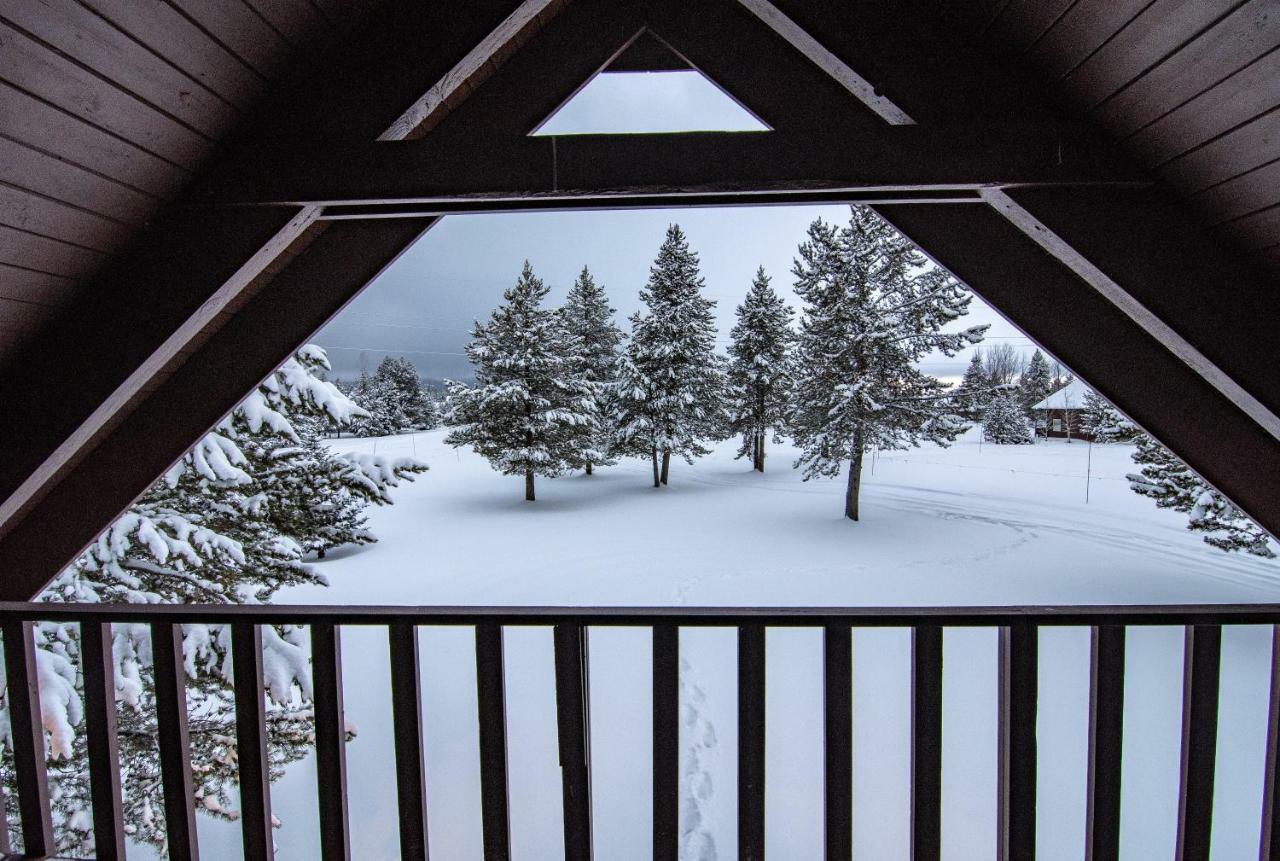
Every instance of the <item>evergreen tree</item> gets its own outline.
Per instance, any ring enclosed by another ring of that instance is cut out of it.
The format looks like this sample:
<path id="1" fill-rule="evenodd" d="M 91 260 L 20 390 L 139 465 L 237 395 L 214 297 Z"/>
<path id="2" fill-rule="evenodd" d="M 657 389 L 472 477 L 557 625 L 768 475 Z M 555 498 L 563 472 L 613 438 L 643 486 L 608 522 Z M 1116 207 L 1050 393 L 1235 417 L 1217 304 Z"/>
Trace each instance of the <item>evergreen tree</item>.
<path id="1" fill-rule="evenodd" d="M 1084 394 L 1081 413 L 1080 430 L 1089 435 L 1094 442 L 1107 443 L 1131 441 L 1138 436 L 1137 428 L 1105 399 L 1089 388 Z"/>
<path id="2" fill-rule="evenodd" d="M 40 597 L 49 601 L 164 603 L 238 603 L 267 601 L 281 586 L 324 580 L 302 562 L 305 534 L 287 531 L 297 527 L 289 496 L 304 500 L 324 493 L 312 483 L 301 424 L 307 417 L 345 425 L 361 414 L 355 404 L 319 375 L 329 367 L 322 350 L 308 345 L 280 367 L 119 518 Z M 92 856 L 92 832 L 87 828 L 89 799 L 80 704 L 80 680 L 74 671 L 80 635 L 76 626 L 48 623 L 38 626 L 37 653 L 45 718 L 59 854 Z M 234 698 L 230 688 L 229 629 L 219 625 L 185 625 L 183 652 L 187 659 L 191 746 L 198 810 L 233 819 L 236 790 Z M 155 745 L 156 719 L 149 639 L 145 626 L 119 625 L 113 630 L 122 783 L 128 787 L 123 818 L 134 839 L 163 849 L 166 834 L 155 813 L 162 808 Z M 313 736 L 304 631 L 288 626 L 263 626 L 267 686 L 272 778 L 280 777 L 286 764 L 307 754 Z M 346 459 L 342 470 L 368 478 L 406 477 L 427 467 L 414 461 L 380 459 L 381 475 L 368 464 Z M 12 780 L 12 761 L 4 762 L 1 777 Z"/>
<path id="3" fill-rule="evenodd" d="M 667 484 L 671 457 L 676 454 L 692 464 L 693 458 L 710 453 L 703 441 L 720 437 L 725 427 L 724 388 L 724 360 L 713 351 L 716 333 L 713 314 L 714 302 L 701 295 L 703 284 L 697 257 L 679 226 L 670 224 L 645 288 L 639 294 L 648 312 L 632 315 L 632 336 L 620 364 L 615 449 L 623 454 L 651 459 L 655 488 Z"/>
<path id="4" fill-rule="evenodd" d="M 954 407 L 958 413 L 970 420 L 976 420 L 982 413 L 990 396 L 989 378 L 983 362 L 981 348 L 975 349 L 961 382 L 954 392 Z"/>
<path id="5" fill-rule="evenodd" d="M 434 402 L 423 388 L 416 367 L 405 357 L 385 357 L 379 365 L 374 376 L 380 384 L 379 388 L 382 395 L 388 401 L 386 412 L 398 422 L 400 428 L 409 427 L 421 430 L 428 430 L 437 426 L 439 421 Z"/>
<path id="6" fill-rule="evenodd" d="M 1022 409 L 1025 415 L 1029 415 L 1033 406 L 1043 400 L 1053 391 L 1051 370 L 1042 352 L 1037 348 L 1023 371 L 1019 383 L 1019 392 Z"/>
<path id="7" fill-rule="evenodd" d="M 573 466 L 591 475 L 595 466 L 611 465 L 617 461 L 610 455 L 611 445 L 612 419 L 616 401 L 616 381 L 620 346 L 626 335 L 613 322 L 614 312 L 602 287 L 596 283 L 585 265 L 569 292 L 560 313 L 565 337 L 569 345 L 573 373 L 579 376 L 591 387 L 596 408 L 591 422 L 577 426 L 580 438 Z"/>
<path id="8" fill-rule="evenodd" d="M 1274 558 L 1277 554 L 1275 542 L 1268 533 L 1255 523 L 1217 491 L 1210 487 L 1171 451 L 1147 434 L 1138 434 L 1132 460 L 1141 467 L 1140 473 L 1127 475 L 1132 489 L 1139 494 L 1154 499 L 1158 507 L 1170 509 L 1188 514 L 1188 529 L 1201 533 L 1206 543 L 1228 552 L 1242 551 L 1264 558 Z"/>
<path id="9" fill-rule="evenodd" d="M 450 422 L 458 425 L 444 440 L 453 447 L 469 445 L 505 475 L 524 475 L 526 501 L 535 500 L 535 476 L 555 477 L 573 468 L 581 459 L 579 427 L 592 424 L 596 408 L 591 386 L 574 366 L 572 354 L 556 312 L 541 307 L 548 290 L 526 262 L 516 285 L 504 293 L 505 304 L 495 310 L 487 324 L 477 324 L 465 352 L 475 368 L 476 383 L 473 388 L 454 383 L 449 387 L 453 413 Z"/>
<path id="10" fill-rule="evenodd" d="M 360 436 L 386 436 L 398 433 L 408 420 L 398 408 L 398 401 L 391 390 L 386 376 L 368 375 L 363 371 L 353 390 L 353 399 L 362 411 L 362 415 L 352 424 L 353 430 Z"/>
<path id="11" fill-rule="evenodd" d="M 789 352 L 795 339 L 791 324 L 794 313 L 770 287 L 770 280 L 761 266 L 758 270 L 745 301 L 736 308 L 737 322 L 731 333 L 730 358 L 728 384 L 730 396 L 730 433 L 743 435 L 743 443 L 736 457 L 750 456 L 755 470 L 764 472 L 766 435 L 772 430 L 778 442 L 777 433 L 784 423 L 790 391 L 791 374 Z"/>
<path id="12" fill-rule="evenodd" d="M 982 420 L 984 440 L 991 443 L 1009 445 L 1032 444 L 1034 440 L 1031 426 L 1025 415 L 1015 392 L 1007 390 L 996 393 L 990 400 L 984 412 Z"/>
<path id="13" fill-rule="evenodd" d="M 867 448 L 904 449 L 928 440 L 946 446 L 965 428 L 962 419 L 949 410 L 947 386 L 916 368 L 917 361 L 935 349 L 950 357 L 967 345 L 980 341 L 986 325 L 955 333 L 942 333 L 941 328 L 965 314 L 972 297 L 942 270 L 927 266 L 925 258 L 902 236 L 868 209 L 854 206 L 848 226 L 841 231 L 819 219 L 811 225 L 794 267 L 796 293 L 804 303 L 796 356 L 796 376 L 788 425 L 801 454 L 795 466 L 803 468 L 805 480 L 818 476 L 838 477 L 846 461 L 849 465 L 844 515 L 857 521 L 862 457 Z"/>

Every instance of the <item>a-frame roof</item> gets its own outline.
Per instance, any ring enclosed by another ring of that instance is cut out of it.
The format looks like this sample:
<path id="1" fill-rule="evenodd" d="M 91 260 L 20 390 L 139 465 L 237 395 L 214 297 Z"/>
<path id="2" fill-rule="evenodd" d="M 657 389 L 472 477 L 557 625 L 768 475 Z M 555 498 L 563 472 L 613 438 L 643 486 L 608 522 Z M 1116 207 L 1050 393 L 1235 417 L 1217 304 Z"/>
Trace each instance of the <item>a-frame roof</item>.
<path id="1" fill-rule="evenodd" d="M 604 0 L 480 0 L 450 3 L 210 3 L 53 0 L 0 7 L 0 384 L 9 397 L 0 420 L 0 565 L 6 597 L 26 597 L 236 400 L 443 213 L 503 209 L 828 200 L 868 202 L 1268 526 L 1280 529 L 1280 382 L 1265 370 L 1275 347 L 1273 296 L 1280 204 L 1280 73 L 1275 64 L 1280 28 L 1274 2 L 1010 2 L 845 4 L 758 0 L 611 2 Z M 672 49 L 778 130 L 764 135 L 604 136 L 535 140 L 525 135 L 599 69 L 662 65 L 655 43 Z"/>

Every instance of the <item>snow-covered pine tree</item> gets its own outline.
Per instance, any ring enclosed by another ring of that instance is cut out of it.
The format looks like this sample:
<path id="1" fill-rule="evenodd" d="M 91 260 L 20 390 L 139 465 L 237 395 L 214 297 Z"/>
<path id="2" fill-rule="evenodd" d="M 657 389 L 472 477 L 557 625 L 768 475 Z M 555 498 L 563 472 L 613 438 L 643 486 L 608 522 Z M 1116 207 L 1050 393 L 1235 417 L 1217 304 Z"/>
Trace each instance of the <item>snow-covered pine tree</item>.
<path id="1" fill-rule="evenodd" d="M 990 396 L 989 378 L 983 362 L 981 348 L 975 349 L 961 382 L 954 391 L 953 398 L 954 407 L 959 414 L 972 421 L 980 417 Z"/>
<path id="2" fill-rule="evenodd" d="M 632 335 L 620 363 L 615 448 L 619 453 L 651 459 L 655 488 L 667 484 L 672 455 L 682 457 L 687 463 L 710 452 L 704 441 L 722 437 L 726 423 L 724 361 L 714 350 L 716 332 L 713 311 L 715 303 L 701 294 L 703 283 L 698 260 L 679 225 L 671 224 L 640 295 L 647 312 L 632 315 Z"/>
<path id="3" fill-rule="evenodd" d="M 399 407 L 399 399 L 386 376 L 369 375 L 362 372 L 361 376 L 354 389 L 353 398 L 362 411 L 362 415 L 353 423 L 352 427 L 358 436 L 384 436 L 397 434 L 409 421 Z"/>
<path id="4" fill-rule="evenodd" d="M 585 265 L 568 294 L 559 312 L 574 371 L 592 388 L 595 409 L 592 423 L 577 426 L 579 441 L 574 466 L 591 475 L 596 466 L 611 465 L 617 461 L 611 454 L 612 421 L 616 399 L 616 381 L 620 346 L 626 336 L 614 323 L 614 311 L 602 286 L 597 284 Z"/>
<path id="5" fill-rule="evenodd" d="M 862 458 L 868 448 L 902 449 L 918 445 L 923 439 L 946 446 L 965 428 L 962 419 L 951 411 L 947 386 L 917 369 L 916 362 L 934 349 L 949 356 L 980 340 L 986 325 L 951 334 L 940 330 L 965 314 L 972 297 L 949 275 L 928 263 L 910 242 L 866 207 L 853 207 L 848 226 L 841 230 L 819 219 L 812 224 L 794 265 L 795 291 L 804 304 L 795 356 L 796 373 L 788 425 L 801 453 L 795 465 L 804 469 L 804 478 L 835 477 L 849 464 L 844 515 L 857 521 Z"/>
<path id="6" fill-rule="evenodd" d="M 470 446 L 504 475 L 524 475 L 526 501 L 535 500 L 535 476 L 556 477 L 575 467 L 581 458 L 579 427 L 592 424 L 596 408 L 590 384 L 577 372 L 556 311 L 541 307 L 548 290 L 526 261 L 516 285 L 503 293 L 505 303 L 494 311 L 486 325 L 477 323 L 465 352 L 475 369 L 475 386 L 450 383 L 451 423 L 457 426 L 444 439 L 453 447 Z"/>
<path id="7" fill-rule="evenodd" d="M 438 426 L 439 420 L 433 400 L 423 388 L 416 367 L 406 358 L 388 356 L 381 361 L 373 377 L 381 383 L 380 389 L 382 396 L 388 400 L 386 412 L 400 422 L 402 427 L 409 427 L 420 430 L 428 430 Z"/>
<path id="8" fill-rule="evenodd" d="M 737 322 L 731 332 L 730 363 L 728 376 L 730 433 L 744 437 L 737 457 L 751 456 L 754 470 L 764 472 L 766 437 L 772 430 L 776 439 L 785 419 L 791 383 L 790 350 L 796 336 L 791 326 L 794 313 L 770 286 L 770 279 L 760 266 L 745 299 L 736 309 Z"/>
<path id="9" fill-rule="evenodd" d="M 1025 416 L 1016 390 L 1008 389 L 997 392 L 990 400 L 983 414 L 982 421 L 983 438 L 986 442 L 1003 445 L 1033 444 L 1034 440 L 1032 428 L 1029 421 Z"/>
<path id="10" fill-rule="evenodd" d="M 40 597 L 49 601 L 168 603 L 240 603 L 265 601 L 283 585 L 324 580 L 302 563 L 302 538 L 279 530 L 289 518 L 277 512 L 284 488 L 308 475 L 297 467 L 301 440 L 296 424 L 307 416 L 345 425 L 361 414 L 353 402 L 318 375 L 329 367 L 322 350 L 308 345 L 287 361 L 104 532 Z M 39 625 L 37 659 L 54 795 L 53 806 L 60 854 L 93 856 L 92 833 L 87 827 L 89 799 L 83 734 L 76 731 L 81 718 L 79 679 L 75 671 L 80 634 L 75 626 L 50 623 Z M 195 803 L 211 816 L 234 817 L 236 793 L 235 738 L 228 654 L 229 630 L 217 625 L 184 625 L 184 654 L 188 657 L 192 756 L 197 782 Z M 155 814 L 162 808 L 155 746 L 156 724 L 147 627 L 117 624 L 114 634 L 122 783 L 129 787 L 123 818 L 134 839 L 163 848 L 165 833 Z M 286 764 L 307 754 L 313 733 L 304 631 L 287 626 L 263 628 L 268 692 L 274 706 L 268 710 L 272 778 L 280 777 Z M 381 477 L 394 481 L 425 469 L 425 463 L 381 459 Z M 370 464 L 343 458 L 339 467 L 348 474 L 378 476 Z M 12 779 L 11 762 L 4 763 L 0 778 Z"/>
<path id="11" fill-rule="evenodd" d="M 1139 434 L 1137 428 L 1108 401 L 1091 389 L 1087 389 L 1083 397 L 1080 424 L 1080 430 L 1091 437 L 1093 442 L 1104 444 L 1134 440 Z"/>
<path id="12" fill-rule="evenodd" d="M 1031 407 L 1045 398 L 1052 392 L 1052 374 L 1047 361 L 1040 350 L 1036 349 L 1021 375 L 1018 386 L 1019 397 L 1022 409 L 1025 415 L 1030 415 Z"/>
<path id="13" fill-rule="evenodd" d="M 1225 551 L 1242 551 L 1264 558 L 1275 558 L 1278 551 L 1274 539 L 1217 491 L 1210 487 L 1171 451 L 1147 434 L 1140 432 L 1136 438 L 1137 445 L 1131 457 L 1141 468 L 1139 473 L 1127 475 L 1132 491 L 1153 499 L 1159 508 L 1167 508 L 1188 514 L 1188 529 L 1202 534 L 1204 542 Z"/>

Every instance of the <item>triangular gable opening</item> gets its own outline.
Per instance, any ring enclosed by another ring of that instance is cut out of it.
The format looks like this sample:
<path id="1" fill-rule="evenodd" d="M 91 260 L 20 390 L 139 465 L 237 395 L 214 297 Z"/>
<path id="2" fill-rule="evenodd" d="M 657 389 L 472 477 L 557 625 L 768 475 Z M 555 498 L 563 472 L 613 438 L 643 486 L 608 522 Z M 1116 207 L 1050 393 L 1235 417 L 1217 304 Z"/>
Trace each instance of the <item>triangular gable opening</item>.
<path id="1" fill-rule="evenodd" d="M 768 126 L 650 31 L 644 30 L 612 60 L 549 116 L 532 134 L 537 135 L 676 133 L 703 131 L 770 131 Z"/>

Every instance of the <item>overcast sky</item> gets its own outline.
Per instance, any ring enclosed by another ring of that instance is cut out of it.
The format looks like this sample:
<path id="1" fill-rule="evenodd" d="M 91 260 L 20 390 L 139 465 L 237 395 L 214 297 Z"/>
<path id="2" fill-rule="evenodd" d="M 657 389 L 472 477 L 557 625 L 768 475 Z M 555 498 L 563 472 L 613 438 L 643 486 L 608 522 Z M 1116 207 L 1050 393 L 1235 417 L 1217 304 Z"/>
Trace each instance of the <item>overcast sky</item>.
<path id="1" fill-rule="evenodd" d="M 669 222 L 679 222 L 700 258 L 708 296 L 716 301 L 722 349 L 733 324 L 734 310 L 746 292 L 757 267 L 763 265 L 773 280 L 773 286 L 800 310 L 791 291 L 793 258 L 809 224 L 817 217 L 844 223 L 849 209 L 840 205 L 449 216 L 438 223 L 314 339 L 328 351 L 337 376 L 347 378 L 374 368 L 385 355 L 402 355 L 412 360 L 426 378 L 469 378 L 469 369 L 462 351 L 474 320 L 485 319 L 517 277 L 525 258 L 551 289 L 549 301 L 559 303 L 584 264 L 606 288 L 624 330 Z M 541 129 L 558 133 L 618 131 L 743 130 L 757 127 L 757 122 L 694 72 L 599 76 Z M 989 341 L 1005 340 L 1029 352 L 1033 343 L 976 297 L 967 316 L 955 328 L 990 322 Z M 967 353 L 956 358 L 930 357 L 921 367 L 941 378 L 959 377 L 968 359 Z"/>

